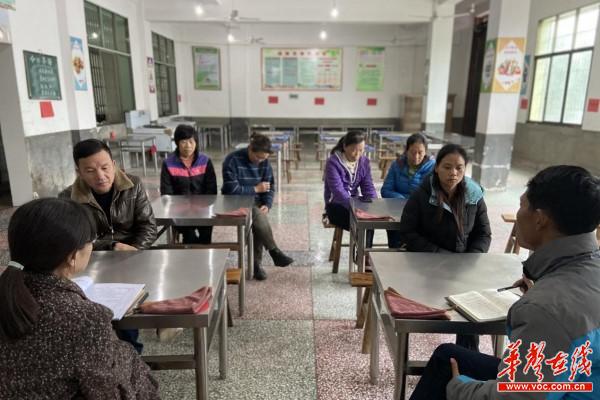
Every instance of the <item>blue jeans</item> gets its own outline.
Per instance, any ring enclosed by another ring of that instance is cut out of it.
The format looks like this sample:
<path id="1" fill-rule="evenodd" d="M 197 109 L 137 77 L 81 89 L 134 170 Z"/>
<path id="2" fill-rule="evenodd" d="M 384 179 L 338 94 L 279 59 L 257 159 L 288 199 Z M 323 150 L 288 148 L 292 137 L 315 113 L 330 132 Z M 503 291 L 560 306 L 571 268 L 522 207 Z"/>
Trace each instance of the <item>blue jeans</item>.
<path id="1" fill-rule="evenodd" d="M 411 400 L 446 400 L 446 387 L 452 376 L 450 362 L 450 358 L 454 358 L 457 362 L 461 374 L 468 376 L 474 379 L 484 381 L 496 379 L 498 370 L 498 366 L 501 360 L 499 358 L 469 350 L 454 344 L 443 344 L 437 347 L 427 364 L 423 373 L 410 399 Z"/>
<path id="2" fill-rule="evenodd" d="M 139 329 L 129 329 L 127 330 L 116 330 L 117 337 L 121 340 L 125 341 L 131 344 L 138 353 L 141 354 L 143 350 L 143 344 L 138 341 L 139 333 Z"/>

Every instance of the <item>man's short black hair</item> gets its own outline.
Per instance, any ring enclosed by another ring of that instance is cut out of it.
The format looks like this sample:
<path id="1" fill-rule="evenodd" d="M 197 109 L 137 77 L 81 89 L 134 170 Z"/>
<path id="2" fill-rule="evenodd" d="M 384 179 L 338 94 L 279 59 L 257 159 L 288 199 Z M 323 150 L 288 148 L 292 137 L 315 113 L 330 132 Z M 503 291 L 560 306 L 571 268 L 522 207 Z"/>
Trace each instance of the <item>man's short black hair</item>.
<path id="1" fill-rule="evenodd" d="M 266 153 L 270 154 L 274 152 L 271 147 L 271 142 L 268 136 L 256 133 L 251 136 L 250 141 L 249 148 L 252 152 L 259 153 Z"/>
<path id="2" fill-rule="evenodd" d="M 107 152 L 112 160 L 113 159 L 112 154 L 110 149 L 104 142 L 97 139 L 87 139 L 77 143 L 73 149 L 73 158 L 76 166 L 78 166 L 78 161 L 82 158 L 86 158 L 90 156 L 98 153 L 103 150 Z"/>
<path id="3" fill-rule="evenodd" d="M 538 173 L 528 182 L 526 194 L 531 210 L 540 209 L 546 212 L 554 222 L 561 233 L 567 235 L 575 235 L 594 231 L 600 223 L 600 179 L 591 175 L 586 169 L 576 166 L 560 165 L 546 168 Z"/>

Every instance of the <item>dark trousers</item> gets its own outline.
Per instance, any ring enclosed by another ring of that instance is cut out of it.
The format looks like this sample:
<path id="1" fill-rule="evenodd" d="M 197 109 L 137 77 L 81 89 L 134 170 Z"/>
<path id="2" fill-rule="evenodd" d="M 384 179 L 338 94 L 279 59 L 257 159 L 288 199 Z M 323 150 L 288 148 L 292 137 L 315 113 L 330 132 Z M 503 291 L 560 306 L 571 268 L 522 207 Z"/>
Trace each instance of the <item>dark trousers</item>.
<path id="1" fill-rule="evenodd" d="M 143 350 L 143 344 L 138 341 L 139 333 L 139 329 L 129 329 L 127 330 L 116 330 L 117 337 L 121 340 L 125 341 L 131 344 L 138 353 L 141 354 Z"/>
<path id="2" fill-rule="evenodd" d="M 252 219 L 253 217 L 252 226 L 254 253 L 253 251 L 255 269 L 261 266 L 260 265 L 262 260 L 263 247 L 268 251 L 274 250 L 277 246 L 275 242 L 269 220 L 267 215 L 260 212 L 258 207 L 254 206 L 252 209 Z"/>
<path id="3" fill-rule="evenodd" d="M 204 227 L 184 227 L 180 226 L 175 228 L 182 236 L 182 244 L 210 244 L 211 240 L 213 227 L 212 226 Z"/>
<path id="4" fill-rule="evenodd" d="M 395 248 L 400 248 L 401 244 L 400 233 L 400 231 L 396 230 L 387 230 L 388 246 L 390 249 Z"/>
<path id="5" fill-rule="evenodd" d="M 460 373 L 474 379 L 483 381 L 496 379 L 498 367 L 501 360 L 492 356 L 468 350 L 460 346 L 452 344 L 443 344 L 437 347 L 427 364 L 423 374 L 418 383 L 410 399 L 411 400 L 446 400 L 446 387 L 452 376 L 450 362 L 450 358 L 454 358 L 457 362 Z"/>
<path id="6" fill-rule="evenodd" d="M 345 207 L 339 204 L 335 203 L 330 203 L 326 205 L 326 213 L 330 223 L 345 230 L 349 231 L 350 227 L 350 211 Z M 372 247 L 373 243 L 374 230 L 366 230 L 366 247 Z"/>

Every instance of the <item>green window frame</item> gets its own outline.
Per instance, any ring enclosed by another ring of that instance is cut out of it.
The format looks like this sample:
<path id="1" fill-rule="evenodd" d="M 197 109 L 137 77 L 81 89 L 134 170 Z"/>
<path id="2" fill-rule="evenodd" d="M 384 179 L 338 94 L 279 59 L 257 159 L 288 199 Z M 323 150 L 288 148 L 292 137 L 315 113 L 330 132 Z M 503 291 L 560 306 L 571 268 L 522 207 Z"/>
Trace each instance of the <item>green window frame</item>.
<path id="1" fill-rule="evenodd" d="M 175 58 L 174 41 L 152 31 L 152 40 L 155 72 L 158 113 L 159 117 L 174 115 L 179 113 L 178 107 Z"/>

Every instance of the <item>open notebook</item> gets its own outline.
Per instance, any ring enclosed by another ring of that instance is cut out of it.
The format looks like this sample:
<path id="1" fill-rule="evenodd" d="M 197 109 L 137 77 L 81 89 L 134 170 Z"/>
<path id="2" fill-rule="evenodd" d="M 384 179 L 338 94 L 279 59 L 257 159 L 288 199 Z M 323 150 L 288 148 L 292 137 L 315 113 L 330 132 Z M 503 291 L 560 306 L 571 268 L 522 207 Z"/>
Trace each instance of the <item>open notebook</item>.
<path id="1" fill-rule="evenodd" d="M 509 308 L 521 297 L 510 291 L 506 291 L 498 292 L 497 289 L 487 289 L 479 291 L 471 291 L 459 294 L 448 296 L 447 300 L 452 305 L 456 306 L 457 310 L 467 318 L 472 321 L 477 322 L 497 321 L 506 319 Z"/>
<path id="2" fill-rule="evenodd" d="M 105 283 L 94 283 L 91 277 L 87 276 L 81 276 L 71 280 L 77 284 L 91 301 L 98 303 L 107 307 L 114 313 L 113 320 L 119 320 L 131 310 L 144 300 L 147 295 L 144 284 Z"/>

